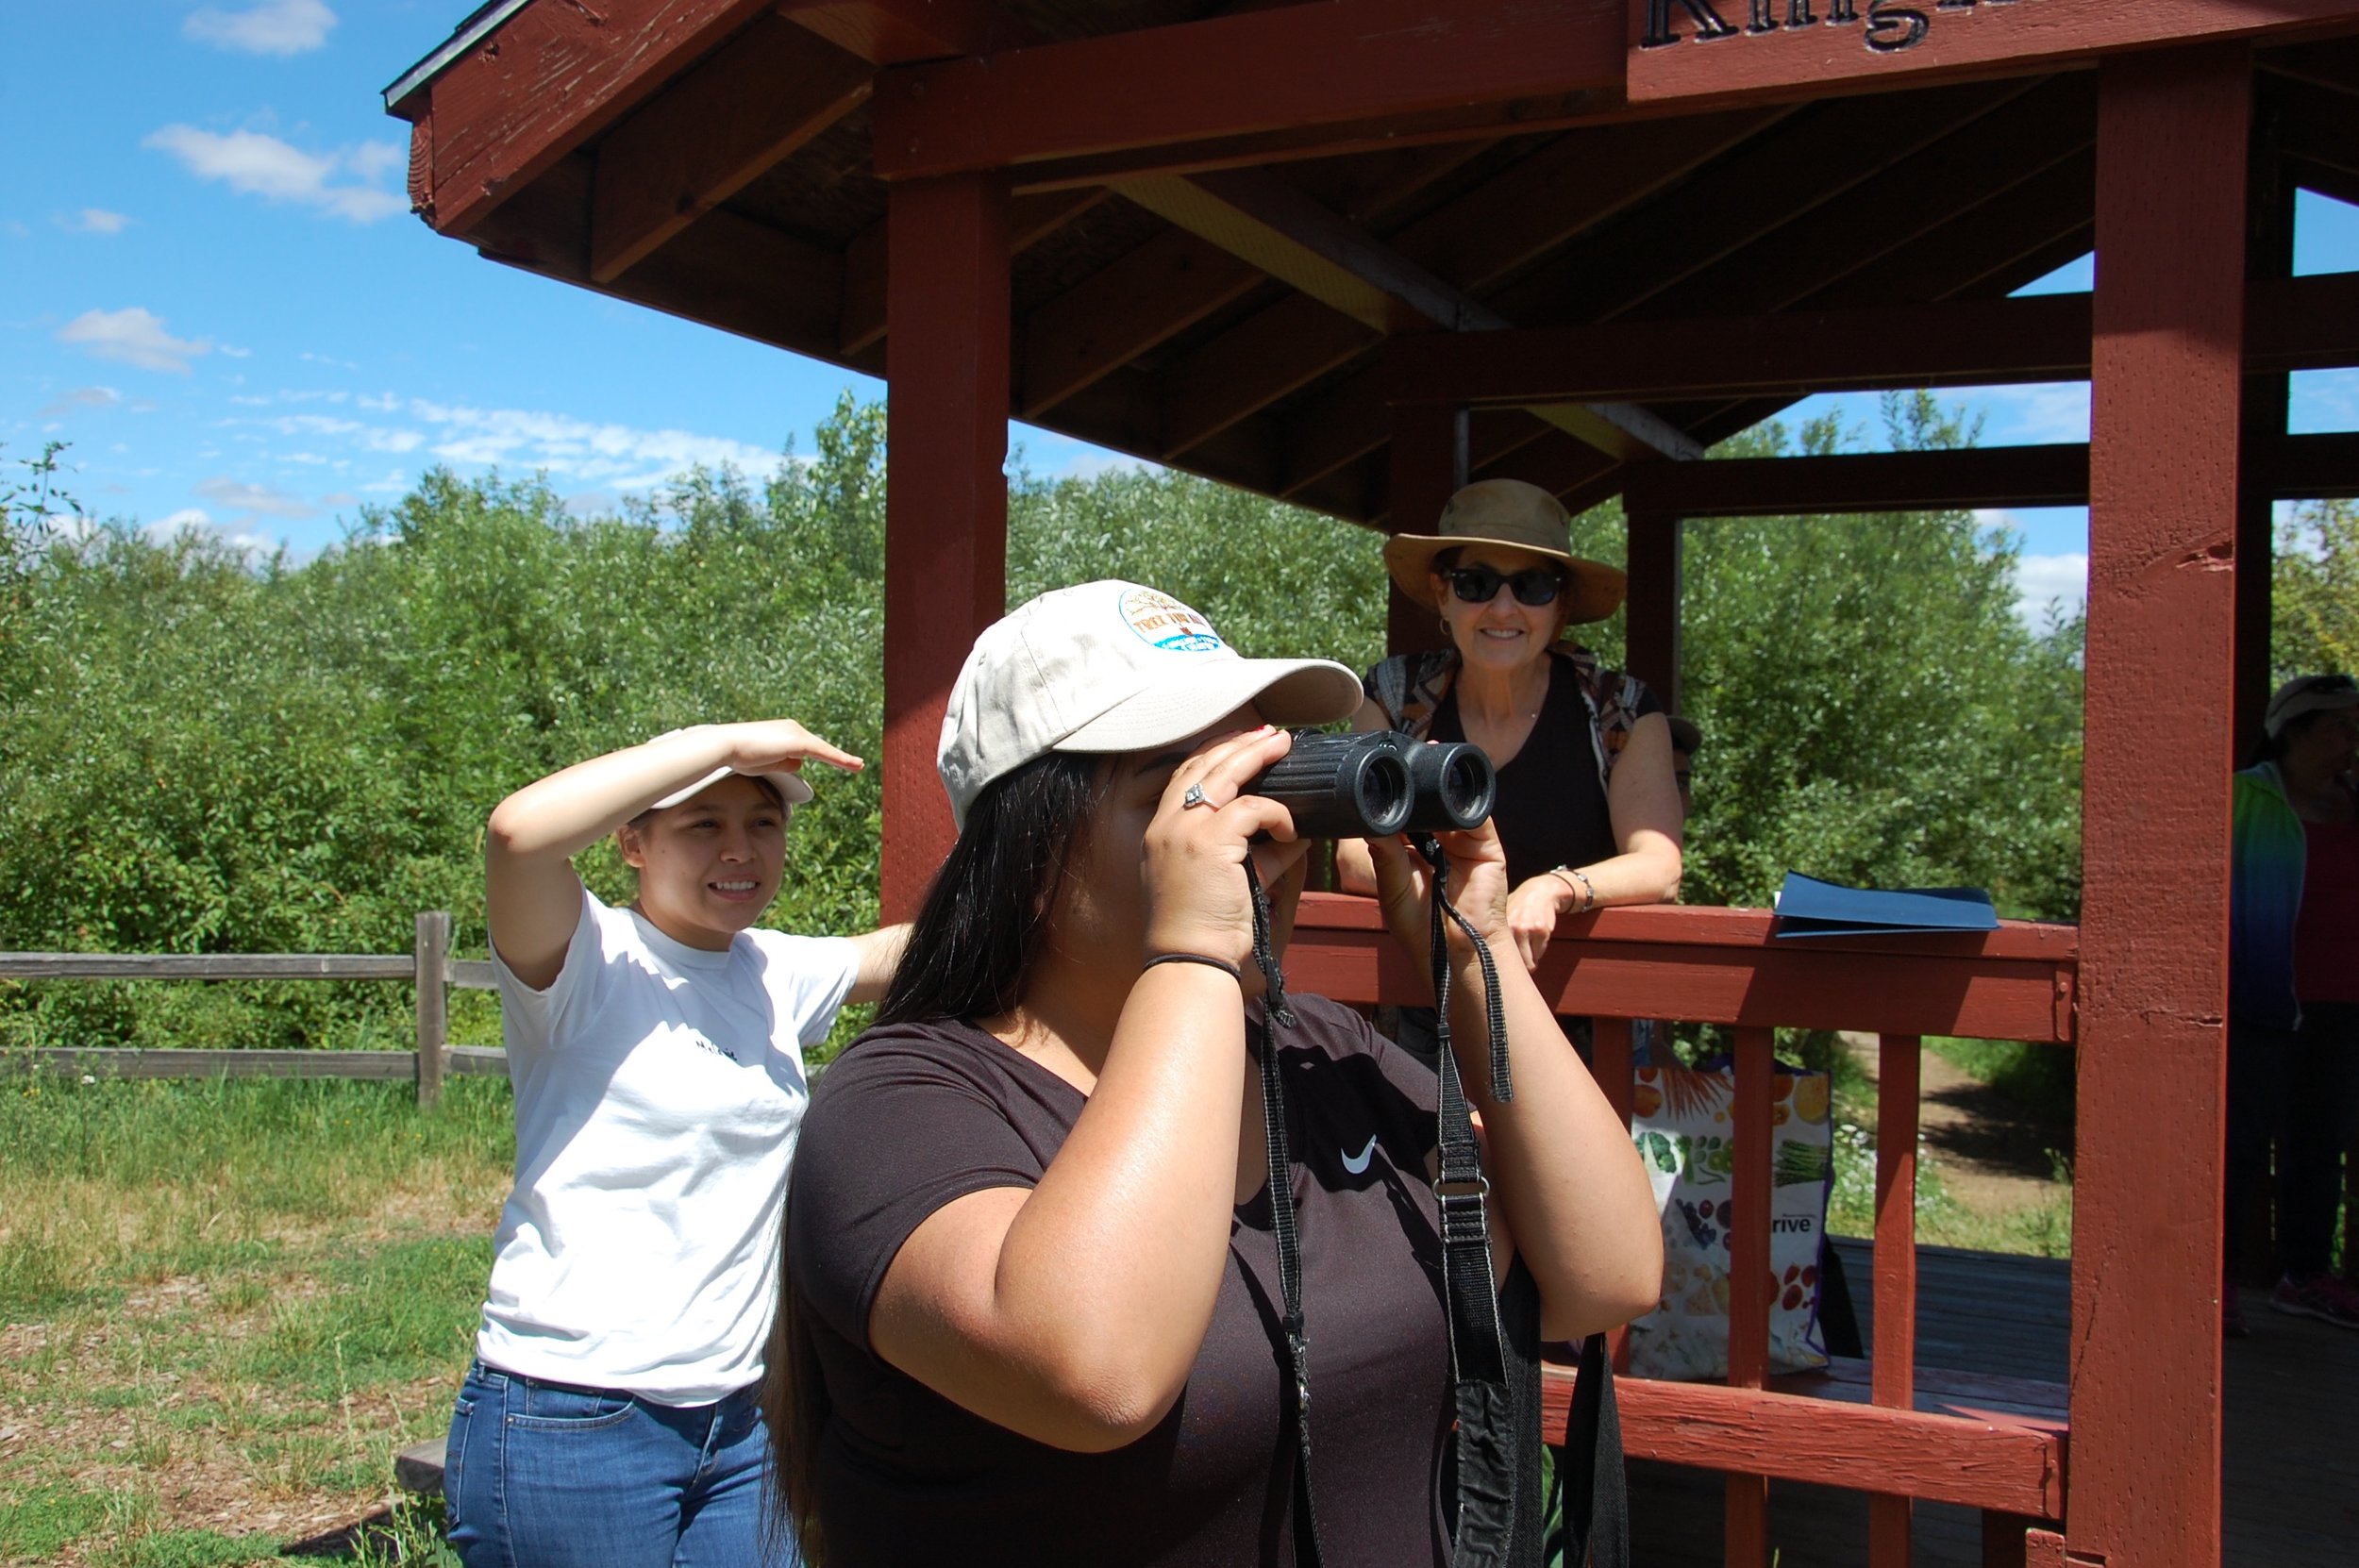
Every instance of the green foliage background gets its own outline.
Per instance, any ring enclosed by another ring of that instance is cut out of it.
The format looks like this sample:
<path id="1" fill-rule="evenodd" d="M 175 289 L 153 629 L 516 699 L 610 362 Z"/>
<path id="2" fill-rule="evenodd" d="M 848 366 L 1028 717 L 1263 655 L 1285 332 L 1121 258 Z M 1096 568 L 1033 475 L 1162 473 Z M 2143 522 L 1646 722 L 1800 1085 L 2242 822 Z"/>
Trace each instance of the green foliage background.
<path id="1" fill-rule="evenodd" d="M 620 515 L 577 520 L 544 481 L 429 475 L 393 508 L 364 510 L 343 543 L 310 559 L 256 562 L 202 535 L 158 541 L 126 523 L 93 525 L 55 516 L 39 461 L 33 486 L 0 493 L 8 520 L 0 600 L 0 949 L 160 952 L 403 951 L 420 909 L 454 910 L 461 953 L 482 951 L 479 860 L 484 816 L 504 793 L 552 769 L 690 722 L 790 714 L 863 755 L 880 750 L 883 409 L 845 397 L 814 442 L 759 486 L 734 472 L 694 472 Z M 1840 880 L 1987 885 L 2008 913 L 2072 919 L 2078 907 L 2079 625 L 2036 637 L 2016 618 L 2012 543 L 1964 514 L 1694 522 L 1686 531 L 1685 709 L 1704 726 L 1685 899 L 1761 905 L 1789 866 Z M 1383 575 L 1375 534 L 1174 473 L 1118 471 L 1051 482 L 1018 468 L 1011 480 L 1010 600 L 1096 575 L 1143 579 L 1195 604 L 1248 653 L 1324 655 L 1364 668 L 1382 652 Z M 0 1043 L 388 1046 L 406 1041 L 410 998 L 399 986 L 0 985 Z M 798 930 L 849 931 L 873 923 L 880 778 L 826 778 L 791 836 L 792 872 L 770 921 Z M 1923 396 L 1887 403 L 1894 445 L 1961 445 L 1973 433 Z M 1832 450 L 1860 439 L 1825 424 L 1790 433 L 1773 424 L 1728 451 Z M 1622 519 L 1611 505 L 1578 519 L 1580 549 L 1619 562 Z M 604 847 L 582 858 L 584 876 L 603 896 L 626 896 L 628 876 Z M 456 1038 L 494 1038 L 489 998 L 461 996 Z M 1623 647 L 1620 616 L 1583 634 L 1612 659 Z"/>

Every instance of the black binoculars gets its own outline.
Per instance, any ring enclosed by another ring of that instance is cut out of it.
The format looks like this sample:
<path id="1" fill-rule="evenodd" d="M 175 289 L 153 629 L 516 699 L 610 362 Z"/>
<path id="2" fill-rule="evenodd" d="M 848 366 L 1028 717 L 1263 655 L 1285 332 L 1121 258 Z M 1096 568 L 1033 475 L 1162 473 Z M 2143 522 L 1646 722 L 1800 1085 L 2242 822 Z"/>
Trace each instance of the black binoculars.
<path id="1" fill-rule="evenodd" d="M 1335 734 L 1297 730 L 1290 752 L 1245 786 L 1245 792 L 1268 798 L 1288 808 L 1298 839 L 1382 838 L 1404 832 L 1433 832 L 1475 827 L 1488 818 L 1496 796 L 1496 771 L 1481 748 L 1465 742 L 1420 743 L 1396 732 Z"/>

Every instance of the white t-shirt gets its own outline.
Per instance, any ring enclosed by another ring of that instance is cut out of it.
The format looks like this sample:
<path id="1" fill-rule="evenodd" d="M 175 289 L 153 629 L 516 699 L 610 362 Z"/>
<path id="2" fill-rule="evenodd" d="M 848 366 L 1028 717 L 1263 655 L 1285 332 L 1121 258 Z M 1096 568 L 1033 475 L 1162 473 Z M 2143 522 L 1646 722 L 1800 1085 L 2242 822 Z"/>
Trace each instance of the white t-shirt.
<path id="1" fill-rule="evenodd" d="M 749 929 L 720 953 L 677 943 L 631 910 L 610 908 L 585 891 L 582 913 L 555 982 L 536 993 L 494 956 L 517 1127 L 516 1184 L 503 1209 L 477 1349 L 482 1361 L 507 1371 L 567 1383 L 626 1390 L 664 1405 L 711 1404 L 758 1379 L 778 1288 L 778 1232 L 784 1186 L 808 1093 L 802 1049 L 823 1038 L 857 974 L 858 951 L 849 941 Z"/>

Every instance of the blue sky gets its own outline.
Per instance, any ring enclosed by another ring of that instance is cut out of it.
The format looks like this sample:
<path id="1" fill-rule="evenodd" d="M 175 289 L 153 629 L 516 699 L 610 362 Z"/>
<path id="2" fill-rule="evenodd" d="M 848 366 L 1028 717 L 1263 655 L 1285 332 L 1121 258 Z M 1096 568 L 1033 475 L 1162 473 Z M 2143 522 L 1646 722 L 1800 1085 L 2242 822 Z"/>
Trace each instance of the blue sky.
<path id="1" fill-rule="evenodd" d="M 427 466 L 546 473 L 560 492 L 594 509 L 699 460 L 767 474 L 790 436 L 801 449 L 844 388 L 875 398 L 878 382 L 495 265 L 429 232 L 405 210 L 406 126 L 383 115 L 379 90 L 446 38 L 472 0 L 14 0 L 0 8 L 0 457 L 28 458 L 47 440 L 70 441 L 68 487 L 92 510 L 157 527 L 199 526 L 262 546 L 309 552 L 336 540 L 362 505 L 395 499 Z M 2085 440 L 2084 386 L 1999 388 L 1969 394 L 1989 443 Z M 1998 517 L 2024 535 L 2026 599 L 2078 595 L 2085 565 L 2085 515 L 2077 509 Z M 2359 269 L 2359 209 L 2306 197 L 2298 216 L 2301 272 Z M 2300 377 L 2296 429 L 2359 428 L 2359 373 Z M 1041 430 L 1014 430 L 1035 472 L 1086 471 L 1108 455 Z M 1836 406 L 1878 441 L 1872 398 L 1827 398 L 1798 413 Z M 2045 286 L 2086 288 L 2085 260 Z"/>

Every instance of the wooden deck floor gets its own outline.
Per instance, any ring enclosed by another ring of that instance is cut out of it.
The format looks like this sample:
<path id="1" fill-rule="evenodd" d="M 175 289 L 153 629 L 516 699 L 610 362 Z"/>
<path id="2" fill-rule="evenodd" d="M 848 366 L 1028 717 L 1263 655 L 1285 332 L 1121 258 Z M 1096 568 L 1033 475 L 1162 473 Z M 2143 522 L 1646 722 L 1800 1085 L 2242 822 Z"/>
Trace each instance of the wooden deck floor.
<path id="1" fill-rule="evenodd" d="M 2247 1292 L 2243 1303 L 2252 1337 L 2226 1344 L 2226 1563 L 2232 1568 L 2348 1568 L 2359 1560 L 2359 1332 L 2274 1312 L 2262 1292 Z M 1919 1250 L 1919 1365 L 2064 1382 L 2068 1376 L 2068 1263 L 1929 1247 Z M 1721 1557 L 1721 1479 L 1710 1473 L 1634 1460 L 1631 1469 L 1632 1561 L 1648 1568 L 1718 1568 Z M 1866 1505 L 1861 1494 L 1778 1482 L 1771 1491 L 1771 1540 L 1782 1568 L 1849 1568 L 1865 1563 Z M 1980 1515 L 1966 1510 L 1927 1504 L 1916 1510 L 1916 1568 L 1981 1568 Z M 1867 1243 L 1838 1238 L 1864 1336 L 1873 1344 Z"/>

